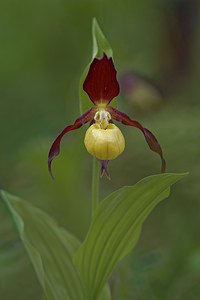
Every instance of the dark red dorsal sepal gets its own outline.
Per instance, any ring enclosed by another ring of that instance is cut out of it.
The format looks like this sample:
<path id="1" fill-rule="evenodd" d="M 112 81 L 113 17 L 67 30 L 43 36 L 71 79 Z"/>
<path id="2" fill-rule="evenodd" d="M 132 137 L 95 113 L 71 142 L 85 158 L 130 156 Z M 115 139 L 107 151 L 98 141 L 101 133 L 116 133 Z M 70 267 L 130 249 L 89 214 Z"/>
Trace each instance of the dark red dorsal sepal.
<path id="1" fill-rule="evenodd" d="M 117 82 L 116 73 L 117 73 L 114 66 L 113 61 L 111 57 L 108 58 L 106 54 L 104 53 L 102 58 L 95 58 L 91 64 L 89 70 L 89 71 L 85 80 L 83 86 L 84 91 L 87 93 L 91 100 L 95 105 L 102 104 L 102 103 L 106 105 L 110 103 L 112 99 L 118 95 L 120 90 L 118 80 Z"/>

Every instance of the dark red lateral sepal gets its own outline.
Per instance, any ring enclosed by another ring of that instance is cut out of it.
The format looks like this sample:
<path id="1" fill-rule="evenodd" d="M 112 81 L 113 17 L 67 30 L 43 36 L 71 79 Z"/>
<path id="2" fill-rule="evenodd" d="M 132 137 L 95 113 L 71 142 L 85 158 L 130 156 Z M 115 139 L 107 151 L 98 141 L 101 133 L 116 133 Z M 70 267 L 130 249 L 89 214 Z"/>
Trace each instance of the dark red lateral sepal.
<path id="1" fill-rule="evenodd" d="M 105 173 L 108 179 L 111 179 L 108 171 L 108 166 L 109 160 L 103 160 L 97 159 L 100 163 L 101 164 L 101 168 L 100 175 L 102 177 L 105 171 Z"/>
<path id="2" fill-rule="evenodd" d="M 89 71 L 85 80 L 83 84 L 83 88 L 86 93 L 87 93 L 91 100 L 95 105 L 97 105 L 102 102 L 107 105 L 108 104 L 109 104 L 111 100 L 119 94 L 119 84 L 116 78 L 116 71 L 111 57 L 108 58 L 106 54 L 104 53 L 102 58 L 95 58 L 91 64 L 90 67 Z"/>
<path id="3" fill-rule="evenodd" d="M 145 128 L 138 122 L 130 119 L 128 115 L 125 114 L 110 106 L 108 106 L 107 109 L 111 115 L 111 117 L 117 121 L 121 122 L 125 125 L 136 127 L 142 131 L 148 144 L 150 149 L 160 155 L 162 161 L 162 165 L 161 172 L 164 173 L 166 168 L 166 162 L 163 156 L 162 150 L 161 147 L 156 138 L 149 130 Z"/>
<path id="4" fill-rule="evenodd" d="M 64 128 L 64 129 L 60 134 L 55 140 L 50 149 L 48 157 L 48 166 L 49 172 L 52 178 L 54 179 L 51 169 L 52 160 L 60 153 L 60 143 L 63 136 L 68 132 L 79 128 L 83 125 L 90 121 L 94 118 L 95 113 L 97 109 L 96 107 L 93 107 L 90 109 L 77 119 L 76 120 L 73 125 L 70 125 Z"/>

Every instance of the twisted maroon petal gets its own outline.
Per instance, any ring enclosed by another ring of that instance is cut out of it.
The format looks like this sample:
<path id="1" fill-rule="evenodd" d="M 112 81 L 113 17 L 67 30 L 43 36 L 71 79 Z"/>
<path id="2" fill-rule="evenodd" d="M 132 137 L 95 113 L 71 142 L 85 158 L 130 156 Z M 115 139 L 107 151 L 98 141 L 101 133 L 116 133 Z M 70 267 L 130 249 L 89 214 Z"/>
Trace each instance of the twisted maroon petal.
<path id="1" fill-rule="evenodd" d="M 108 106 L 107 109 L 111 115 L 112 118 L 118 121 L 123 123 L 125 125 L 136 127 L 142 131 L 149 146 L 151 150 L 159 154 L 161 158 L 162 162 L 162 165 L 161 172 L 164 173 L 166 168 L 166 162 L 163 156 L 162 150 L 155 136 L 147 129 L 142 127 L 142 125 L 138 122 L 130 119 L 129 116 L 123 113 L 112 107 Z"/>
<path id="2" fill-rule="evenodd" d="M 105 53 L 104 53 L 102 58 L 95 58 L 91 64 L 90 67 L 88 74 L 83 84 L 83 88 L 90 98 L 92 102 L 96 105 L 100 103 L 109 104 L 111 100 L 119 94 L 119 84 L 116 78 L 116 72 L 111 56 L 109 59 Z"/>
<path id="3" fill-rule="evenodd" d="M 54 179 L 53 174 L 52 176 L 51 166 L 52 160 L 59 154 L 60 150 L 60 143 L 63 136 L 68 132 L 79 128 L 86 123 L 92 120 L 97 109 L 95 108 L 97 107 L 93 107 L 90 109 L 81 116 L 75 121 L 73 125 L 70 125 L 64 128 L 64 129 L 61 133 L 56 139 L 52 145 L 48 156 L 48 166 L 49 172 L 52 178 Z"/>

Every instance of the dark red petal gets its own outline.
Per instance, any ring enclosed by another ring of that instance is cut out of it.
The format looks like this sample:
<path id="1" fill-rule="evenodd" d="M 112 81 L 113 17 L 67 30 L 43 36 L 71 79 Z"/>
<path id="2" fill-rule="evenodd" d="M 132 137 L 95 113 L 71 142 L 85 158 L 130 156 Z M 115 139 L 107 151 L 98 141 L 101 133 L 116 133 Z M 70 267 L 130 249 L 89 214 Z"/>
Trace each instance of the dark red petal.
<path id="1" fill-rule="evenodd" d="M 136 127 L 142 131 L 149 146 L 151 150 L 159 154 L 161 158 L 162 162 L 162 167 L 161 172 L 164 173 L 166 168 L 166 162 L 163 156 L 162 150 L 155 136 L 147 129 L 142 127 L 142 125 L 138 122 L 130 119 L 129 116 L 123 113 L 112 107 L 108 106 L 107 109 L 111 115 L 112 118 L 123 123 L 125 125 Z"/>
<path id="2" fill-rule="evenodd" d="M 119 94 L 119 84 L 116 78 L 116 71 L 111 57 L 109 58 L 107 57 L 105 53 L 104 53 L 102 58 L 95 58 L 91 64 L 90 67 L 88 74 L 83 84 L 83 88 L 86 93 L 87 93 L 91 100 L 96 106 L 97 104 L 102 102 L 106 104 L 109 104 L 111 100 Z"/>
<path id="3" fill-rule="evenodd" d="M 52 178 L 54 179 L 53 174 L 52 176 L 51 166 L 52 160 L 59 154 L 60 150 L 60 143 L 63 136 L 68 132 L 79 128 L 86 123 L 92 120 L 96 111 L 96 107 L 94 107 L 90 109 L 77 119 L 73 125 L 70 125 L 66 127 L 56 139 L 52 145 L 48 156 L 48 166 L 49 172 Z"/>

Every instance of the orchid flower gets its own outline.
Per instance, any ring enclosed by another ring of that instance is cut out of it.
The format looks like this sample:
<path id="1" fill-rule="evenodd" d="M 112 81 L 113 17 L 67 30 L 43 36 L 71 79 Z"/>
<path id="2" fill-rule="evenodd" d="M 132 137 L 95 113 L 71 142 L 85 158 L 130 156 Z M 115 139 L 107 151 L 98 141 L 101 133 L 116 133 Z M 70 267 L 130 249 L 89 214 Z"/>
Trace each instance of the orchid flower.
<path id="1" fill-rule="evenodd" d="M 48 162 L 48 166 L 50 174 L 53 177 L 51 169 L 52 160 L 60 153 L 60 143 L 63 136 L 68 132 L 79 128 L 83 125 L 91 121 L 90 126 L 87 131 L 84 140 L 87 151 L 98 159 L 101 164 L 101 175 L 105 172 L 109 178 L 109 175 L 107 165 L 110 160 L 114 159 L 123 152 L 125 145 L 125 141 L 123 135 L 118 127 L 114 125 L 112 120 L 118 121 L 125 125 L 136 127 L 141 130 L 151 150 L 159 154 L 162 162 L 161 172 L 165 173 L 166 163 L 161 148 L 156 138 L 148 129 L 144 128 L 141 124 L 115 108 L 109 105 L 113 98 L 119 94 L 120 88 L 116 77 L 116 73 L 112 58 L 103 53 L 103 58 L 95 58 L 90 65 L 89 71 L 83 84 L 83 88 L 95 106 L 92 107 L 76 120 L 73 125 L 66 126 L 55 140 L 49 152 Z"/>

